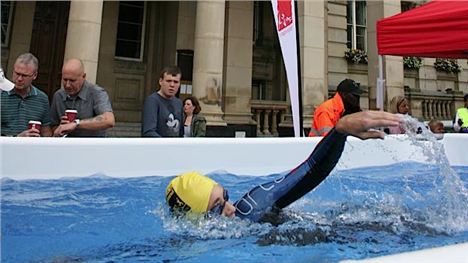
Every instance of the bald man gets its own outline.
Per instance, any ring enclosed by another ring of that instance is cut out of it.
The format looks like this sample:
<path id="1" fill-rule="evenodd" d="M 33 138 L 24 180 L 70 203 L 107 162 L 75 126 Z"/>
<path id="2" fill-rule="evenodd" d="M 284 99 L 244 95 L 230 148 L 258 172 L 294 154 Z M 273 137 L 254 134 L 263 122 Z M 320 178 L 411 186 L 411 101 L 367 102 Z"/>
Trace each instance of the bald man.
<path id="1" fill-rule="evenodd" d="M 56 91 L 52 100 L 51 115 L 52 127 L 54 131 L 54 136 L 83 137 L 105 137 L 107 129 L 114 127 L 115 120 L 111 104 L 107 92 L 101 87 L 87 81 L 84 66 L 81 60 L 73 58 L 65 62 L 62 69 L 62 88 Z M 77 110 L 76 120 L 70 121 L 65 113 L 66 110 Z"/>

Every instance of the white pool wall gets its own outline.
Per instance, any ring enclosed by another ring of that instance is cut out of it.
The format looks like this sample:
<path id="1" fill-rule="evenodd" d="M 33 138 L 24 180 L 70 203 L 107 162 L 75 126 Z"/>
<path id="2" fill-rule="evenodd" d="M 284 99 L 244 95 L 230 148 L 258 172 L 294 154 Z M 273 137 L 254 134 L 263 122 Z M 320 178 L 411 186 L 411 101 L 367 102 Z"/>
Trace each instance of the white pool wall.
<path id="1" fill-rule="evenodd" d="M 303 161 L 313 150 L 321 138 L 195 138 L 173 139 L 121 138 L 88 139 L 56 138 L 18 138 L 0 137 L 1 178 L 9 178 L 18 180 L 29 179 L 52 179 L 66 177 L 82 177 L 98 173 L 113 177 L 130 177 L 155 175 L 166 176 L 176 175 L 184 171 L 195 170 L 205 173 L 221 170 L 240 175 L 266 175 L 288 171 Z M 387 165 L 399 162 L 412 161 L 426 163 L 434 163 L 433 157 L 424 154 L 421 146 L 416 146 L 404 135 L 388 136 L 383 140 L 368 140 L 364 141 L 349 137 L 344 152 L 336 169 L 347 169 Z M 468 243 L 454 245 L 362 260 L 364 262 L 467 262 L 468 254 Z M 445 134 L 444 138 L 437 142 L 442 143 L 448 162 L 453 166 L 468 166 L 468 135 L 460 134 Z M 430 145 L 430 142 L 417 141 L 423 145 Z"/>
<path id="2" fill-rule="evenodd" d="M 162 176 L 170 176 L 193 170 L 205 173 L 221 170 L 238 175 L 267 175 L 287 171 L 298 165 L 309 155 L 321 138 L 169 138 L 150 139 L 146 138 L 27 138 L 0 137 L 1 155 L 1 176 L 17 180 L 28 179 L 52 179 L 66 177 L 79 177 L 88 176 L 98 173 L 113 177 L 133 177 L 157 175 Z M 398 136 L 388 136 L 383 140 L 367 140 L 363 141 L 349 136 L 343 155 L 336 169 L 346 169 L 393 164 L 397 162 L 411 161 L 432 163 L 431 159 L 424 155 L 421 147 L 413 145 L 403 134 Z M 451 165 L 458 166 L 468 166 L 468 135 L 458 134 L 445 134 L 444 139 L 437 141 L 444 145 L 445 153 Z"/>

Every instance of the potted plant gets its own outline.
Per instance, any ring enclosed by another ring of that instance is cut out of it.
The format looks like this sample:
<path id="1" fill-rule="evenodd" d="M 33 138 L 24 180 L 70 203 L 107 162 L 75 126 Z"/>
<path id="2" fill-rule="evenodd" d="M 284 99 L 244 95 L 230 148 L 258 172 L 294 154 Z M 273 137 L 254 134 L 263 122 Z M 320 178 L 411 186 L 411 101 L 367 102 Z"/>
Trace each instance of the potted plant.
<path id="1" fill-rule="evenodd" d="M 368 59 L 366 51 L 358 49 L 350 49 L 346 51 L 345 52 L 345 59 L 349 62 L 347 63 L 358 64 L 368 64 Z"/>
<path id="2" fill-rule="evenodd" d="M 403 61 L 404 67 L 405 69 L 414 70 L 418 70 L 422 65 L 422 59 L 419 57 L 403 57 Z"/>
<path id="3" fill-rule="evenodd" d="M 435 69 L 438 71 L 440 71 L 448 73 L 452 73 L 456 74 L 462 71 L 462 67 L 457 63 L 457 60 L 453 59 L 443 59 L 437 58 L 434 64 Z"/>

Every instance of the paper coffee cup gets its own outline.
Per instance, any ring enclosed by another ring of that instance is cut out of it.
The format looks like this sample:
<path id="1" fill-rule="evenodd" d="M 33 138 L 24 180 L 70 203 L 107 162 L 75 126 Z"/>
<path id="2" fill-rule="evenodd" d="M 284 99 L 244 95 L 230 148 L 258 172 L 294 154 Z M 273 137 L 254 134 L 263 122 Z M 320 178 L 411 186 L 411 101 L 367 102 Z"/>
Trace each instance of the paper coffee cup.
<path id="1" fill-rule="evenodd" d="M 76 118 L 77 116 L 77 112 L 78 114 L 77 110 L 66 110 L 65 113 L 67 117 L 69 122 L 73 122 Z"/>
<path id="2" fill-rule="evenodd" d="M 28 129 L 30 129 L 34 128 L 40 131 L 41 129 L 41 122 L 39 121 L 29 121 L 28 125 Z"/>

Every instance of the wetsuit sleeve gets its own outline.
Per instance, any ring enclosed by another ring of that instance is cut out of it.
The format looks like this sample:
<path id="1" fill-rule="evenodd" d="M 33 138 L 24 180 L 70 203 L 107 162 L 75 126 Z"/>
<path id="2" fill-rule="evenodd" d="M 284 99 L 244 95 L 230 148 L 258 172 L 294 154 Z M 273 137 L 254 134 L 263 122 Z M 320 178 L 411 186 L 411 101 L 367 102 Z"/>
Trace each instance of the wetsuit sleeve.
<path id="1" fill-rule="evenodd" d="M 347 135 L 339 133 L 333 128 L 330 132 L 317 146 L 312 153 L 298 168 L 303 168 L 301 169 L 294 169 L 287 175 L 291 174 L 298 173 L 295 177 L 301 178 L 298 182 L 276 202 L 276 207 L 283 208 L 287 206 L 303 196 L 312 190 L 322 182 L 331 172 L 339 160 L 344 149 Z"/>
<path id="2" fill-rule="evenodd" d="M 321 183 L 331 172 L 337 163 L 343 151 L 347 135 L 338 132 L 333 128 L 323 140 L 317 145 L 312 153 L 304 162 L 284 176 L 273 181 L 257 186 L 244 195 L 241 199 L 234 204 L 236 208 L 236 216 L 243 218 L 247 218 L 253 221 L 261 221 L 264 215 L 273 211 L 286 207 L 309 192 Z"/>

